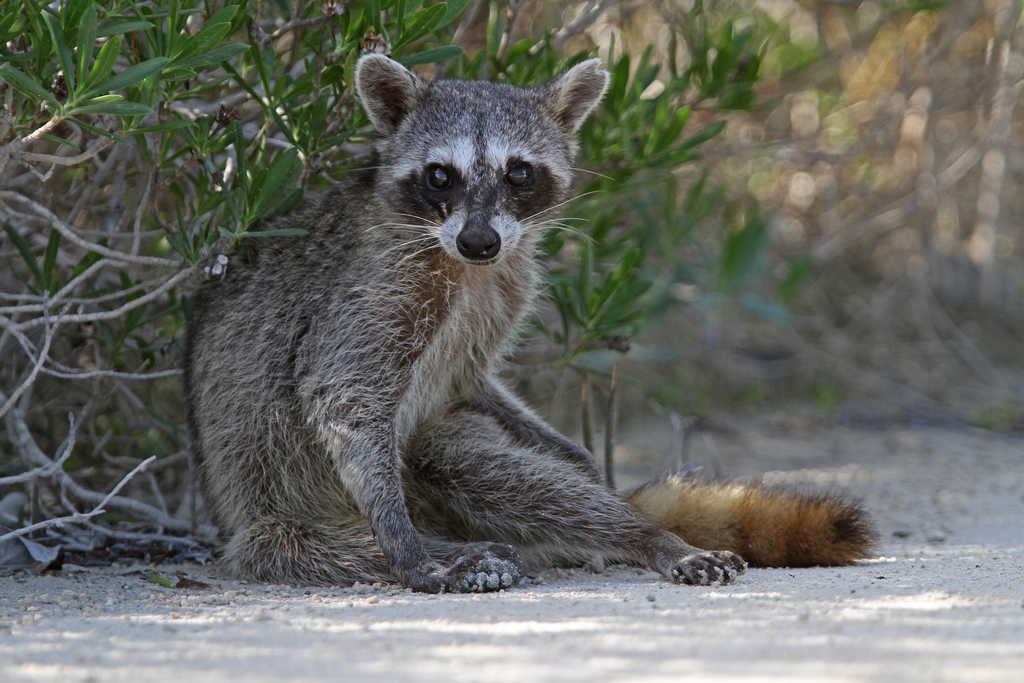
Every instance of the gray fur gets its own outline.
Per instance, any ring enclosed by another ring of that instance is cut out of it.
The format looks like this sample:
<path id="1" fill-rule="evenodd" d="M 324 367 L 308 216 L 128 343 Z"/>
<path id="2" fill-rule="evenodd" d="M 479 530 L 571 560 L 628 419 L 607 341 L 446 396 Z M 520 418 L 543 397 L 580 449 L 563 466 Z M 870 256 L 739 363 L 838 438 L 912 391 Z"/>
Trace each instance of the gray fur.
<path id="1" fill-rule="evenodd" d="M 338 188 L 271 227 L 303 227 L 308 236 L 252 240 L 252 250 L 234 256 L 225 279 L 201 290 L 190 321 L 186 389 L 190 435 L 217 522 L 228 539 L 223 562 L 237 576 L 277 583 L 343 585 L 355 582 L 394 581 L 427 592 L 494 590 L 515 584 L 522 570 L 564 561 L 581 562 L 599 555 L 652 568 L 679 582 L 731 581 L 746 565 L 735 555 L 699 551 L 648 521 L 599 483 L 591 454 L 545 425 L 502 384 L 497 371 L 535 297 L 538 275 L 534 246 L 553 209 L 569 197 L 576 129 L 602 96 L 608 77 L 595 60 L 581 64 L 537 91 L 481 82 L 424 81 L 381 55 L 368 55 L 356 65 L 357 93 L 380 135 L 374 160 Z M 470 223 L 501 236 L 500 252 L 485 262 L 462 256 L 455 242 Z M 435 192 L 423 180 L 434 164 L 459 180 L 453 189 Z M 505 177 L 508 165 L 526 165 L 532 174 L 528 188 L 512 187 Z"/>

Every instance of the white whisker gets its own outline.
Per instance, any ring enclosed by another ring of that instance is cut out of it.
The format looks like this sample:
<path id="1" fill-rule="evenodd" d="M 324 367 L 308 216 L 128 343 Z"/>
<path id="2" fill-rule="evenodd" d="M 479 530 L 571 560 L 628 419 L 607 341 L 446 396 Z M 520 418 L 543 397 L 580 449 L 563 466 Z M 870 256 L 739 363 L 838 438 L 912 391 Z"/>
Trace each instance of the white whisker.
<path id="1" fill-rule="evenodd" d="M 412 245 L 424 242 L 429 242 L 434 241 L 434 237 L 431 235 L 415 238 L 392 246 L 381 252 L 381 255 L 386 255 L 396 251 L 400 251 L 409 246 Z M 429 243 L 426 248 L 430 248 Z"/>
<path id="2" fill-rule="evenodd" d="M 413 258 L 432 249 L 441 249 L 440 244 L 433 244 L 425 247 L 414 252 L 407 254 L 393 264 L 392 267 L 401 265 Z"/>
<path id="3" fill-rule="evenodd" d="M 573 167 L 573 170 L 578 172 L 587 173 L 609 180 L 615 180 L 611 177 L 598 172 L 582 168 L 577 167 Z"/>
<path id="4" fill-rule="evenodd" d="M 593 191 L 581 194 L 547 208 L 523 219 L 523 222 L 525 222 L 561 207 L 577 199 L 601 192 L 603 191 Z"/>

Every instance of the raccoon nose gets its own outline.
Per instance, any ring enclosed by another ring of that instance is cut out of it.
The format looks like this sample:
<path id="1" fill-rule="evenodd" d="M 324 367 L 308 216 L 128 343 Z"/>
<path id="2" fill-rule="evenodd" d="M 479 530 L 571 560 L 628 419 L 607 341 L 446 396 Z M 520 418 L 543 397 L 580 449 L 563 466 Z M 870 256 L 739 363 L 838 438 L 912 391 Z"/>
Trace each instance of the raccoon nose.
<path id="1" fill-rule="evenodd" d="M 489 260 L 498 254 L 501 244 L 501 239 L 497 232 L 486 223 L 471 217 L 456 239 L 456 245 L 459 251 L 464 257 L 474 260 Z"/>

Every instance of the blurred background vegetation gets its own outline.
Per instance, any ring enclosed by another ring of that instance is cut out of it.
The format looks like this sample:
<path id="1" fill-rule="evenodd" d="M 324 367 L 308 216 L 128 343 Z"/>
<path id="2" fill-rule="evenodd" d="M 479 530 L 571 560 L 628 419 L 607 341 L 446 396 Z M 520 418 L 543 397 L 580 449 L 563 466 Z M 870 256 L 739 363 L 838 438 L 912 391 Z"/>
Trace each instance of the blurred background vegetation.
<path id="1" fill-rule="evenodd" d="M 0 13 L 0 523 L 87 552 L 102 538 L 128 542 L 166 542 L 170 535 L 212 539 L 186 449 L 179 377 L 190 296 L 202 282 L 222 276 L 230 252 L 259 235 L 258 222 L 336 184 L 367 154 L 370 132 L 349 87 L 359 53 L 382 51 L 429 77 L 486 78 L 530 87 L 594 53 L 605 59 L 613 80 L 604 104 L 581 131 L 579 192 L 543 242 L 550 280 L 536 318 L 509 366 L 509 375 L 555 424 L 601 454 L 620 441 L 613 424 L 657 425 L 667 466 L 686 466 L 690 436 L 720 429 L 724 415 L 765 413 L 781 431 L 847 422 L 880 427 L 907 421 L 1012 431 L 1024 430 L 1020 356 L 1024 285 L 1020 220 L 1024 207 L 1019 101 L 1024 65 L 1021 5 L 1015 0 L 589 0 L 585 2 L 182 0 L 10 0 Z M 112 498 L 114 486 L 154 455 Z"/>

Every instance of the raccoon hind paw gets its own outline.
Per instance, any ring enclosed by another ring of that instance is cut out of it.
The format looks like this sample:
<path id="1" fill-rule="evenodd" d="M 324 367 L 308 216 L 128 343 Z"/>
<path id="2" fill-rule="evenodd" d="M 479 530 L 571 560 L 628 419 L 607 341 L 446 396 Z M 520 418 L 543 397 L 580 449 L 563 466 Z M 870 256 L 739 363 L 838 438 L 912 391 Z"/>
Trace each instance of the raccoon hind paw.
<path id="1" fill-rule="evenodd" d="M 457 558 L 445 573 L 449 580 L 447 587 L 449 592 L 459 593 L 482 592 L 491 592 L 515 586 L 518 582 L 522 572 L 523 564 L 515 549 L 510 546 L 496 543 L 479 543 L 466 546 L 464 554 Z"/>
<path id="2" fill-rule="evenodd" d="M 672 578 L 675 582 L 693 585 L 724 585 L 732 582 L 747 569 L 747 562 L 737 555 L 727 551 L 701 551 L 683 558 L 671 571 Z"/>

